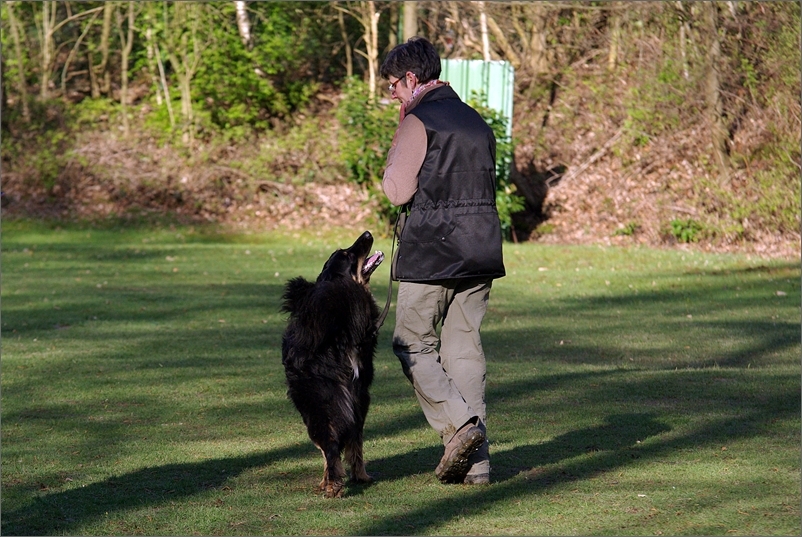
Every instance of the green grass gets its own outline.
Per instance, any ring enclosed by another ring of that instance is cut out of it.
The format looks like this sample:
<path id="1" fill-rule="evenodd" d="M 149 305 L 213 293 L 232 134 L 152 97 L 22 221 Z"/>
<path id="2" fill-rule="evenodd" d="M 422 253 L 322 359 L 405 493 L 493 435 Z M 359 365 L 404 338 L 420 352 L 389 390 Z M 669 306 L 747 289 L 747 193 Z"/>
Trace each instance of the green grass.
<path id="1" fill-rule="evenodd" d="M 279 350 L 285 317 L 278 311 L 283 282 L 297 275 L 315 277 L 331 250 L 352 243 L 356 231 L 230 236 L 199 228 L 75 227 L 61 229 L 28 222 L 4 222 L 2 253 L 2 534 L 189 535 L 275 534 L 360 535 L 401 534 L 592 535 L 800 534 L 800 262 L 648 249 L 505 245 L 506 277 L 495 282 L 482 335 L 488 359 L 488 405 L 493 475 L 490 487 L 444 486 L 432 474 L 443 449 L 427 424 L 390 348 L 394 310 L 381 330 L 365 447 L 368 469 L 378 480 L 370 486 L 348 486 L 344 499 L 327 500 L 314 493 L 323 463 L 286 395 Z M 374 274 L 374 295 L 384 303 L 388 264 Z M 388 239 L 376 245 L 389 253 Z"/>

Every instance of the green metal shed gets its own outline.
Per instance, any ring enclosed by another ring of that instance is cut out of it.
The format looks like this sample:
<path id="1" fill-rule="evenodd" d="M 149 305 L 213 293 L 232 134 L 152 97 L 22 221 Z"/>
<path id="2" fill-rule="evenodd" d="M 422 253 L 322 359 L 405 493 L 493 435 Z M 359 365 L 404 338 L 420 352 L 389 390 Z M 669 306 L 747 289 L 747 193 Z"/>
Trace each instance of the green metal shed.
<path id="1" fill-rule="evenodd" d="M 498 111 L 507 118 L 507 135 L 511 138 L 512 124 L 514 77 L 514 70 L 511 64 L 505 61 L 495 61 L 447 59 L 441 61 L 442 70 L 440 79 L 448 82 L 464 102 L 470 99 L 473 91 L 484 94 L 486 100 L 485 105 Z"/>

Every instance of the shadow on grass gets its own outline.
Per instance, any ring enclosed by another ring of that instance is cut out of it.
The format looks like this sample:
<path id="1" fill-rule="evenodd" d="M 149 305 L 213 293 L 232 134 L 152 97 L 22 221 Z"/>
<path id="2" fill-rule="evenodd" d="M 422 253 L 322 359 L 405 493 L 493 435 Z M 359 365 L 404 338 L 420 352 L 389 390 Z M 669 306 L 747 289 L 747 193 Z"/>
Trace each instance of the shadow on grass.
<path id="1" fill-rule="evenodd" d="M 685 282 L 677 289 L 664 282 L 661 290 L 620 290 L 610 295 L 566 296 L 533 303 L 503 294 L 503 319 L 511 318 L 510 324 L 491 324 L 483 333 L 483 344 L 494 353 L 493 359 L 499 361 L 508 359 L 501 353 L 508 349 L 512 359 L 546 356 L 548 360 L 572 364 L 616 364 L 634 358 L 638 366 L 650 369 L 671 369 L 686 367 L 751 367 L 770 365 L 781 353 L 791 353 L 799 347 L 802 336 L 799 313 L 799 265 L 790 263 L 767 267 L 757 267 L 719 271 L 694 270 L 695 281 Z M 532 327 L 529 319 L 543 319 Z M 512 328 L 517 321 L 527 329 Z M 579 341 L 592 343 L 584 346 Z"/>
<path id="2" fill-rule="evenodd" d="M 170 233 L 174 239 L 176 231 L 190 230 L 189 240 L 218 243 L 223 242 L 242 242 L 242 233 L 233 232 L 222 225 L 186 215 L 180 215 L 170 211 L 162 211 L 143 209 L 136 209 L 120 215 L 110 215 L 93 219 L 68 220 L 18 213 L 11 216 L 4 215 L 4 226 L 13 232 L 24 233 L 40 233 L 44 234 L 63 233 L 68 236 L 84 232 L 96 233 L 95 241 L 98 237 L 117 242 L 114 236 L 123 233 Z"/>
<path id="3" fill-rule="evenodd" d="M 68 370 L 59 359 L 38 365 L 34 372 L 4 378 L 4 403 L 14 399 L 19 410 L 4 413 L 5 424 L 46 419 L 65 431 L 75 430 L 79 422 L 95 445 L 106 445 L 130 415 L 137 420 L 155 418 L 169 422 L 182 408 L 164 409 L 156 389 L 212 377 L 229 379 L 232 387 L 219 393 L 284 391 L 277 351 L 284 322 L 277 317 L 263 325 L 258 320 L 277 311 L 282 284 L 170 284 L 170 274 L 160 274 L 119 287 L 73 289 L 57 310 L 41 301 L 42 289 L 30 292 L 39 302 L 6 300 L 3 311 L 9 327 L 23 337 L 53 338 L 80 336 L 83 362 Z M 401 515 L 364 522 L 355 534 L 426 534 L 467 511 L 480 512 L 524 494 L 541 493 L 566 482 L 594 478 L 627 465 L 635 459 L 659 460 L 677 450 L 695 449 L 761 435 L 761 425 L 779 417 L 799 417 L 799 391 L 745 389 L 735 380 L 706 389 L 710 377 L 695 371 L 667 383 L 664 377 L 633 381 L 610 370 L 547 375 L 521 367 L 522 381 L 489 384 L 488 395 L 497 412 L 525 413 L 536 416 L 549 410 L 536 394 L 562 394 L 566 388 L 593 380 L 600 386 L 583 394 L 588 408 L 597 419 L 609 411 L 609 401 L 670 405 L 687 400 L 705 406 L 705 411 L 727 408 L 738 416 L 709 421 L 690 433 L 673 437 L 657 413 L 632 413 L 608 415 L 604 424 L 572 430 L 544 442 L 493 452 L 494 484 L 453 495 Z M 623 337 L 653 332 L 667 334 L 663 348 L 644 340 L 628 350 L 643 358 L 642 370 L 676 368 L 658 360 L 687 341 L 690 331 L 708 330 L 712 342 L 707 349 L 693 349 L 693 358 L 678 365 L 745 367 L 778 352 L 787 353 L 800 344 L 799 323 L 770 321 L 758 318 L 685 322 L 688 304 L 721 311 L 788 307 L 772 282 L 755 281 L 739 296 L 732 292 L 733 281 L 711 271 L 705 281 L 691 288 L 587 298 L 568 297 L 549 303 L 521 299 L 504 307 L 505 315 L 558 320 L 563 324 L 518 331 L 501 325 L 485 337 L 486 346 L 495 350 L 510 345 L 516 357 L 497 356 L 496 362 L 540 359 L 586 365 L 615 365 Z M 39 495 L 21 508 L 3 514 L 3 534 L 73 533 L 87 522 L 108 512 L 159 505 L 223 486 L 228 480 L 252 468 L 267 466 L 285 458 L 308 457 L 311 447 L 305 443 L 297 447 L 195 463 L 177 463 L 147 468 L 80 488 Z M 380 480 L 394 480 L 432 471 L 443 451 L 434 441 L 431 446 L 368 462 L 368 470 Z M 130 402 L 118 394 L 112 404 L 129 404 L 138 410 L 95 424 L 90 421 L 110 384 L 141 372 L 150 373 Z M 212 406 L 197 420 L 204 435 L 228 416 L 264 418 L 262 402 Z M 81 379 L 86 403 L 76 404 L 37 399 L 38 387 L 57 384 L 65 375 Z M 379 423 L 370 423 L 365 437 L 396 435 L 426 425 L 418 409 Z M 413 398 L 411 387 L 374 385 L 375 402 L 400 394 Z M 580 330 L 590 343 L 583 345 L 557 345 L 570 330 Z M 84 253 L 118 264 L 128 255 L 96 249 Z M 381 348 L 389 349 L 392 314 L 381 333 Z M 716 342 L 716 336 L 726 336 L 740 343 L 726 349 Z M 236 310 L 238 322 L 219 323 L 218 319 Z M 68 324 L 86 324 L 86 330 L 58 329 Z M 256 353 L 272 346 L 275 352 L 267 359 Z M 365 494 L 367 487 L 351 487 L 348 494 Z M 576 403 L 564 397 L 551 397 L 564 406 Z M 299 419 L 285 400 L 283 407 L 295 421 Z M 132 331 L 126 324 L 142 323 L 141 331 Z M 615 307 L 626 311 L 623 317 L 612 315 Z M 104 345 L 109 341 L 125 341 L 126 345 Z M 745 269 L 744 274 L 760 273 L 759 269 Z M 58 255 L 75 251 L 65 247 Z"/>
<path id="4" fill-rule="evenodd" d="M 479 514 L 493 509 L 494 505 L 525 495 L 547 493 L 549 489 L 568 482 L 598 478 L 632 463 L 633 459 L 658 460 L 679 450 L 697 450 L 705 446 L 726 444 L 732 440 L 758 436 L 762 433 L 762 424 L 778 417 L 778 407 L 785 416 L 799 412 L 799 393 L 790 392 L 774 395 L 765 410 L 755 410 L 744 416 L 714 420 L 684 435 L 636 445 L 636 438 L 662 434 L 670 429 L 649 414 L 633 414 L 608 416 L 606 425 L 568 433 L 543 444 L 517 447 L 494 455 L 494 468 L 500 467 L 501 476 L 490 485 L 463 489 L 465 494 L 447 496 L 440 500 L 399 515 L 368 523 L 356 529 L 354 535 L 415 535 L 426 534 L 459 516 Z M 575 461 L 570 459 L 590 451 L 594 453 L 592 457 L 583 457 Z M 608 486 L 616 486 L 616 480 L 612 477 Z M 542 467 L 560 461 L 558 466 Z M 463 485 L 442 485 L 447 488 Z"/>
<path id="5" fill-rule="evenodd" d="M 2 534 L 9 535 L 73 534 L 84 523 L 110 512 L 154 506 L 182 499 L 207 490 L 220 488 L 229 480 L 250 469 L 267 465 L 283 459 L 308 457 L 309 449 L 305 444 L 241 457 L 213 459 L 197 463 L 178 463 L 146 468 L 68 491 L 36 496 L 30 504 L 10 512 L 4 512 L 2 518 Z"/>
<path id="6" fill-rule="evenodd" d="M 605 424 L 569 432 L 542 444 L 521 447 L 499 452 L 491 451 L 494 482 L 503 482 L 525 471 L 542 466 L 548 465 L 589 453 L 604 451 L 619 451 L 624 452 L 636 446 L 638 442 L 670 430 L 668 426 L 657 420 L 655 415 L 650 413 L 638 414 L 634 413 L 608 416 Z M 436 445 L 427 448 L 410 451 L 402 454 L 370 461 L 371 474 L 378 479 L 387 480 L 402 479 L 411 475 L 432 473 L 443 452 L 443 447 Z"/>
<path id="7" fill-rule="evenodd" d="M 209 283 L 204 285 L 190 284 L 155 284 L 141 283 L 135 286 L 123 287 L 110 286 L 99 289 L 93 284 L 74 289 L 68 293 L 61 293 L 54 301 L 58 309 L 51 304 L 26 302 L 9 299 L 4 300 L 4 330 L 7 334 L 24 335 L 36 331 L 61 330 L 84 325 L 93 326 L 94 321 L 109 323 L 167 323 L 176 321 L 217 323 L 222 311 L 235 312 L 240 318 L 251 312 L 250 318 L 254 320 L 279 313 L 283 282 L 273 284 L 223 284 Z M 259 326 L 262 331 L 283 331 L 283 325 Z M 117 336 L 113 331 L 97 337 L 107 338 Z M 82 338 L 90 340 L 94 336 L 90 332 L 82 334 Z"/>
<path id="8" fill-rule="evenodd" d="M 229 480 L 250 469 L 269 465 L 283 459 L 309 457 L 309 446 L 304 444 L 247 456 L 216 459 L 195 463 L 177 463 L 143 469 L 72 490 L 36 496 L 27 506 L 3 514 L 2 533 L 6 535 L 68 534 L 91 520 L 112 512 L 160 505 L 212 489 L 223 487 Z M 632 447 L 637 440 L 665 431 L 669 428 L 646 414 L 609 416 L 607 424 L 568 433 L 541 445 L 523 447 L 499 453 L 494 460 L 498 481 L 503 482 L 535 466 L 551 464 L 592 451 L 625 450 Z M 430 472 L 442 453 L 442 447 L 434 446 L 368 462 L 371 473 L 378 480 L 400 479 L 424 472 Z M 558 473 L 548 479 L 550 484 L 583 477 L 572 470 L 572 473 Z M 362 496 L 370 486 L 348 485 L 348 496 Z M 389 526 L 382 523 L 366 534 L 388 533 Z M 443 510 L 439 515 L 444 519 L 452 518 L 453 512 Z M 598 472 L 608 468 L 598 467 L 584 470 Z M 417 416 L 410 415 L 407 420 L 417 422 Z"/>
<path id="9" fill-rule="evenodd" d="M 668 426 L 656 419 L 656 415 L 651 413 L 607 415 L 605 424 L 569 432 L 558 436 L 545 443 L 532 446 L 525 446 L 498 453 L 493 457 L 494 482 L 505 481 L 521 473 L 590 453 L 607 452 L 616 452 L 629 458 L 638 458 L 633 451 L 639 443 L 649 438 L 671 430 Z"/>

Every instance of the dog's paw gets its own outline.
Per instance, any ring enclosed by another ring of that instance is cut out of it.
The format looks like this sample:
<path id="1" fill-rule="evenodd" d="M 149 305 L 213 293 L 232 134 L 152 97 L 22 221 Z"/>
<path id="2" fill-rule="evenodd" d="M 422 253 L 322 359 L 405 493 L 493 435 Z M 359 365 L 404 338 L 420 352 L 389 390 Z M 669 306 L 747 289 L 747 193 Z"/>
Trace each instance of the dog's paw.
<path id="1" fill-rule="evenodd" d="M 341 498 L 344 493 L 344 484 L 341 482 L 329 482 L 325 488 L 325 498 Z"/>

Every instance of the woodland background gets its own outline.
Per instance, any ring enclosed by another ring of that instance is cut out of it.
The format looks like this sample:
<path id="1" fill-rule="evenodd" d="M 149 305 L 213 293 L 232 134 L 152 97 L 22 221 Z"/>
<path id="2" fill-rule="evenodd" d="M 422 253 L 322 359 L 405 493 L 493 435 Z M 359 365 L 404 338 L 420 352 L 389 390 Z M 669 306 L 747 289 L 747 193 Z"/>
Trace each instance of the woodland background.
<path id="1" fill-rule="evenodd" d="M 502 154 L 509 156 L 509 173 L 500 175 L 498 198 L 508 240 L 553 243 L 641 244 L 798 257 L 800 253 L 800 4 L 796 2 L 433 2 L 125 2 L 4 2 L 0 5 L 2 50 L 2 217 L 114 225 L 214 222 L 244 230 L 348 225 L 388 232 L 392 213 L 379 188 L 383 163 L 399 114 L 376 70 L 387 51 L 410 35 L 423 35 L 436 44 L 443 58 L 507 60 L 516 68 L 512 140 L 500 139 Z M 484 109 L 485 117 L 503 132 L 503 119 Z"/>

